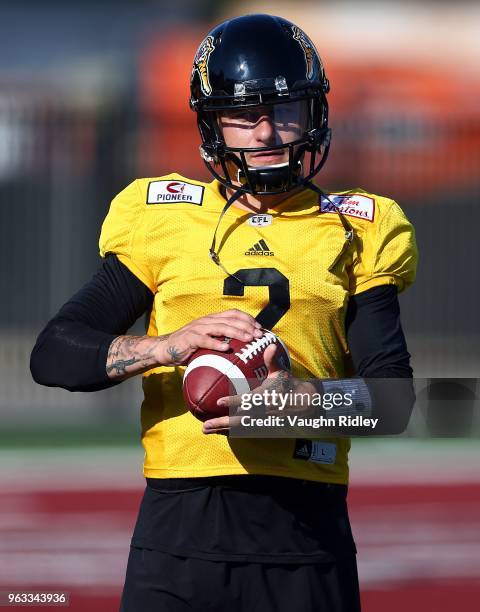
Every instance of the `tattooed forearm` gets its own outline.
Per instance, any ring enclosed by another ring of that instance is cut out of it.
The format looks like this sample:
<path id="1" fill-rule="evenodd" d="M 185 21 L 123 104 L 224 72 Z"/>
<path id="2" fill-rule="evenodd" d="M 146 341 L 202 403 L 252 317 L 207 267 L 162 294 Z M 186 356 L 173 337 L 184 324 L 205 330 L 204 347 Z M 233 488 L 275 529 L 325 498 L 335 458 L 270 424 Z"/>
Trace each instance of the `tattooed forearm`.
<path id="1" fill-rule="evenodd" d="M 167 351 L 167 352 L 170 357 L 172 362 L 178 364 L 180 364 L 185 356 L 187 352 L 188 351 L 182 351 L 178 349 L 174 346 L 168 346 Z"/>
<path id="2" fill-rule="evenodd" d="M 267 380 L 266 387 L 270 390 L 274 390 L 278 393 L 286 393 L 292 388 L 293 378 L 292 374 L 289 372 L 284 370 L 280 370 L 276 376 L 272 378 Z"/>
<path id="3" fill-rule="evenodd" d="M 106 370 L 109 377 L 113 379 L 124 379 L 134 375 L 139 374 L 159 365 L 157 353 L 159 342 L 168 338 L 168 335 L 159 337 L 141 336 L 120 336 L 114 339 L 109 348 L 107 357 Z"/>
<path id="4" fill-rule="evenodd" d="M 122 360 L 120 359 L 114 362 L 107 366 L 107 373 L 110 374 L 113 370 L 119 376 L 124 376 L 126 373 L 126 367 L 136 364 L 140 360 L 134 358 L 127 360 Z"/>

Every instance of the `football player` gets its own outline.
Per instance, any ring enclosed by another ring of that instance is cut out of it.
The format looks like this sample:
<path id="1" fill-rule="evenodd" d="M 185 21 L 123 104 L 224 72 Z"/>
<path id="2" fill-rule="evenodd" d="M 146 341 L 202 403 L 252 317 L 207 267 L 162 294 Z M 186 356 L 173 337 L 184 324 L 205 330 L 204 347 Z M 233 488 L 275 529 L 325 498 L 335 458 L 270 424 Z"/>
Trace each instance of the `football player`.
<path id="1" fill-rule="evenodd" d="M 168 610 L 304 610 L 353 612 L 360 609 L 355 553 L 346 504 L 349 442 L 347 438 L 292 439 L 288 438 L 249 439 L 210 434 L 228 432 L 228 416 L 202 424 L 184 407 L 181 388 L 185 363 L 198 347 L 227 351 L 225 336 L 249 341 L 261 336 L 260 326 L 274 330 L 290 349 L 295 380 L 315 377 L 323 390 L 333 378 L 337 387 L 355 391 L 365 406 L 373 402 L 364 378 L 383 377 L 410 379 L 412 372 L 400 320 L 397 293 L 414 282 L 417 251 L 412 227 L 395 201 L 357 189 L 329 194 L 311 182 L 326 160 L 330 144 L 327 96 L 330 85 L 314 44 L 300 28 L 281 18 L 268 15 L 249 15 L 229 20 L 214 28 L 201 43 L 193 63 L 190 106 L 196 114 L 202 140 L 201 154 L 214 179 L 209 184 L 176 174 L 136 180 L 115 197 L 101 231 L 100 251 L 105 263 L 91 281 L 67 302 L 41 333 L 32 353 L 31 370 L 37 383 L 91 392 L 143 373 L 142 440 L 145 451 L 144 472 L 147 483 L 132 541 L 121 608 L 125 612 Z M 143 337 L 124 334 L 143 313 L 149 313 L 148 333 Z M 272 349 L 266 355 L 270 377 L 280 376 Z"/>

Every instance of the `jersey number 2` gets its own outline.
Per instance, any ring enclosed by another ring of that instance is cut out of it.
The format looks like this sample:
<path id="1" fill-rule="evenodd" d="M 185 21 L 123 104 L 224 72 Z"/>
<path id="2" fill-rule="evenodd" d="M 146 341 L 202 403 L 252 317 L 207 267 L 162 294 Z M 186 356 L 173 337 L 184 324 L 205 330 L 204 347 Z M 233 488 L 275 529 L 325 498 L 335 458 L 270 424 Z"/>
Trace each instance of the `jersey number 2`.
<path id="1" fill-rule="evenodd" d="M 224 284 L 223 294 L 233 296 L 243 296 L 245 287 L 252 286 L 264 286 L 268 287 L 269 293 L 269 302 L 255 317 L 258 322 L 265 328 L 271 330 L 288 310 L 290 306 L 289 280 L 281 272 L 274 268 L 264 268 L 252 269 L 250 268 L 237 270 L 234 275 L 225 279 Z"/>

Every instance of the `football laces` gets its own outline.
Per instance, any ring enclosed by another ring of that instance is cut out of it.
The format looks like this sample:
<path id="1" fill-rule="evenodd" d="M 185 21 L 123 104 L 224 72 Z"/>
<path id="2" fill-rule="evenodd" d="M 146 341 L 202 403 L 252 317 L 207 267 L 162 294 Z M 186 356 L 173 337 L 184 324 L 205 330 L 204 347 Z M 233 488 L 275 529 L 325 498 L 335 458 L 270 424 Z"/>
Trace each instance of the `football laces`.
<path id="1" fill-rule="evenodd" d="M 277 340 L 276 335 L 269 331 L 266 331 L 264 335 L 260 338 L 252 342 L 247 344 L 240 352 L 235 353 L 236 356 L 244 362 L 242 363 L 247 363 L 251 359 L 260 351 L 267 347 L 268 345 L 276 342 Z"/>

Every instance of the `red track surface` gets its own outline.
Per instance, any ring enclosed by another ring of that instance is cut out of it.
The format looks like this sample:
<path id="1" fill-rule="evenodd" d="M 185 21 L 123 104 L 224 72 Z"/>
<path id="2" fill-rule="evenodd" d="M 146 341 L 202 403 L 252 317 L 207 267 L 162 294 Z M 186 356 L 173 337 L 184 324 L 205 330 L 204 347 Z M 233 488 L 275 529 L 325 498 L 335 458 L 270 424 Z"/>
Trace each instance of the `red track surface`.
<path id="1" fill-rule="evenodd" d="M 427 485 L 357 486 L 350 489 L 351 518 L 359 552 L 359 567 L 364 612 L 450 612 L 453 608 L 466 612 L 477 610 L 480 596 L 480 485 Z M 129 541 L 142 491 L 135 489 L 122 491 L 114 490 L 39 491 L 28 493 L 3 490 L 0 494 L 0 589 L 66 590 L 70 592 L 71 602 L 68 609 L 72 612 L 117 612 L 127 557 Z"/>

